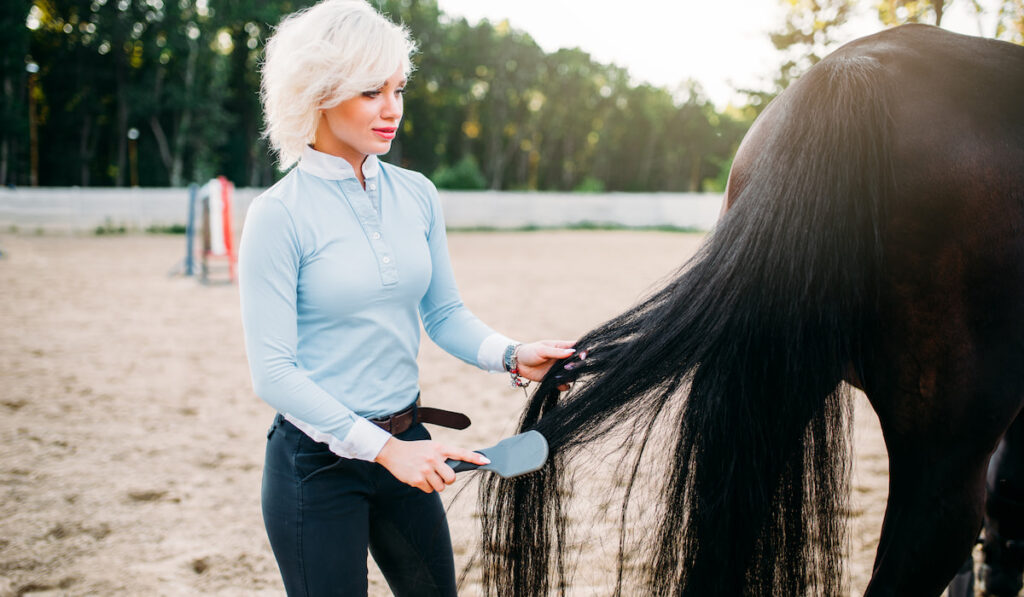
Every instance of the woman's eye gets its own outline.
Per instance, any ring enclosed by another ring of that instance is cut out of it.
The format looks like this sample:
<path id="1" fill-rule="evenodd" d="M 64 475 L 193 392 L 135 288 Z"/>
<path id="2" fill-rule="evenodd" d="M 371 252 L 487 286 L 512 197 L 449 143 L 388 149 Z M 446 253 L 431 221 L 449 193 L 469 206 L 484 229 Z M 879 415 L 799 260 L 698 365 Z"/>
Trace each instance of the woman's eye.
<path id="1" fill-rule="evenodd" d="M 371 91 L 366 91 L 361 94 L 365 97 L 372 98 L 377 96 L 381 93 L 380 92 L 379 90 L 375 90 Z"/>
<path id="2" fill-rule="evenodd" d="M 404 95 L 406 93 L 406 89 L 403 87 L 404 88 L 400 88 L 396 89 L 396 94 L 400 95 Z"/>

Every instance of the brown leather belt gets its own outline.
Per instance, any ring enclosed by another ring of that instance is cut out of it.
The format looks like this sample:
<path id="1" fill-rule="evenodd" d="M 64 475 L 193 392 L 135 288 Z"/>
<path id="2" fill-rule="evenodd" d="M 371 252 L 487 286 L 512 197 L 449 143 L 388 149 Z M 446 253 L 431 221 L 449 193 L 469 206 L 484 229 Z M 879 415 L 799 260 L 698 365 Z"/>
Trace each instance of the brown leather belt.
<path id="1" fill-rule="evenodd" d="M 432 424 L 459 430 L 467 428 L 471 423 L 470 419 L 465 414 L 436 408 L 419 406 L 419 398 L 413 405 L 402 411 L 382 418 L 368 419 L 374 424 L 393 435 L 401 434 L 418 422 Z"/>

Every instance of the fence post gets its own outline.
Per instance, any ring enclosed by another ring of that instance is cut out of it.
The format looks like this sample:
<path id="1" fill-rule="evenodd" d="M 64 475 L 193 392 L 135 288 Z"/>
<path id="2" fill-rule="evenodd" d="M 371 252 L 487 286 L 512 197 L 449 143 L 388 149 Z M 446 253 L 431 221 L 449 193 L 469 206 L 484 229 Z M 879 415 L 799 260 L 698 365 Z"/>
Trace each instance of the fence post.
<path id="1" fill-rule="evenodd" d="M 188 212 L 186 224 L 186 246 L 185 275 L 190 276 L 194 275 L 194 253 L 193 248 L 195 229 L 194 231 L 195 207 L 199 186 L 195 183 L 189 184 L 189 193 Z"/>

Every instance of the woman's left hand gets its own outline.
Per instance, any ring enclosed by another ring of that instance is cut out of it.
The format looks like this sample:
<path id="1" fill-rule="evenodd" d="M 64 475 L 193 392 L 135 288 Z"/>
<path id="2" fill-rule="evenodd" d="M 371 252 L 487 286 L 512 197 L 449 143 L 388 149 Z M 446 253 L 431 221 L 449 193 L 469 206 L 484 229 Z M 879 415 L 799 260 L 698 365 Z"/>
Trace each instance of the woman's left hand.
<path id="1" fill-rule="evenodd" d="M 519 375 L 533 381 L 540 381 L 556 361 L 570 356 L 575 352 L 573 348 L 575 341 L 558 341 L 547 340 L 521 344 L 518 348 L 517 356 Z"/>

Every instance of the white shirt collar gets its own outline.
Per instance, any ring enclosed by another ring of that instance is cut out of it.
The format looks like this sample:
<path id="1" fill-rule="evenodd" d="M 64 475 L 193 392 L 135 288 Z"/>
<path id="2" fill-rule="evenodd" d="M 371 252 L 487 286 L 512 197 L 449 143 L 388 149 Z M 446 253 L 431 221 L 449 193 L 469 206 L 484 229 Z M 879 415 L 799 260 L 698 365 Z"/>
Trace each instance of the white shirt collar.
<path id="1" fill-rule="evenodd" d="M 305 146 L 297 167 L 310 174 L 328 180 L 343 180 L 349 178 L 355 178 L 355 173 L 348 161 L 340 157 L 318 151 L 309 146 Z M 376 155 L 368 155 L 362 165 L 362 172 L 364 180 L 376 177 L 380 169 L 379 161 Z"/>

